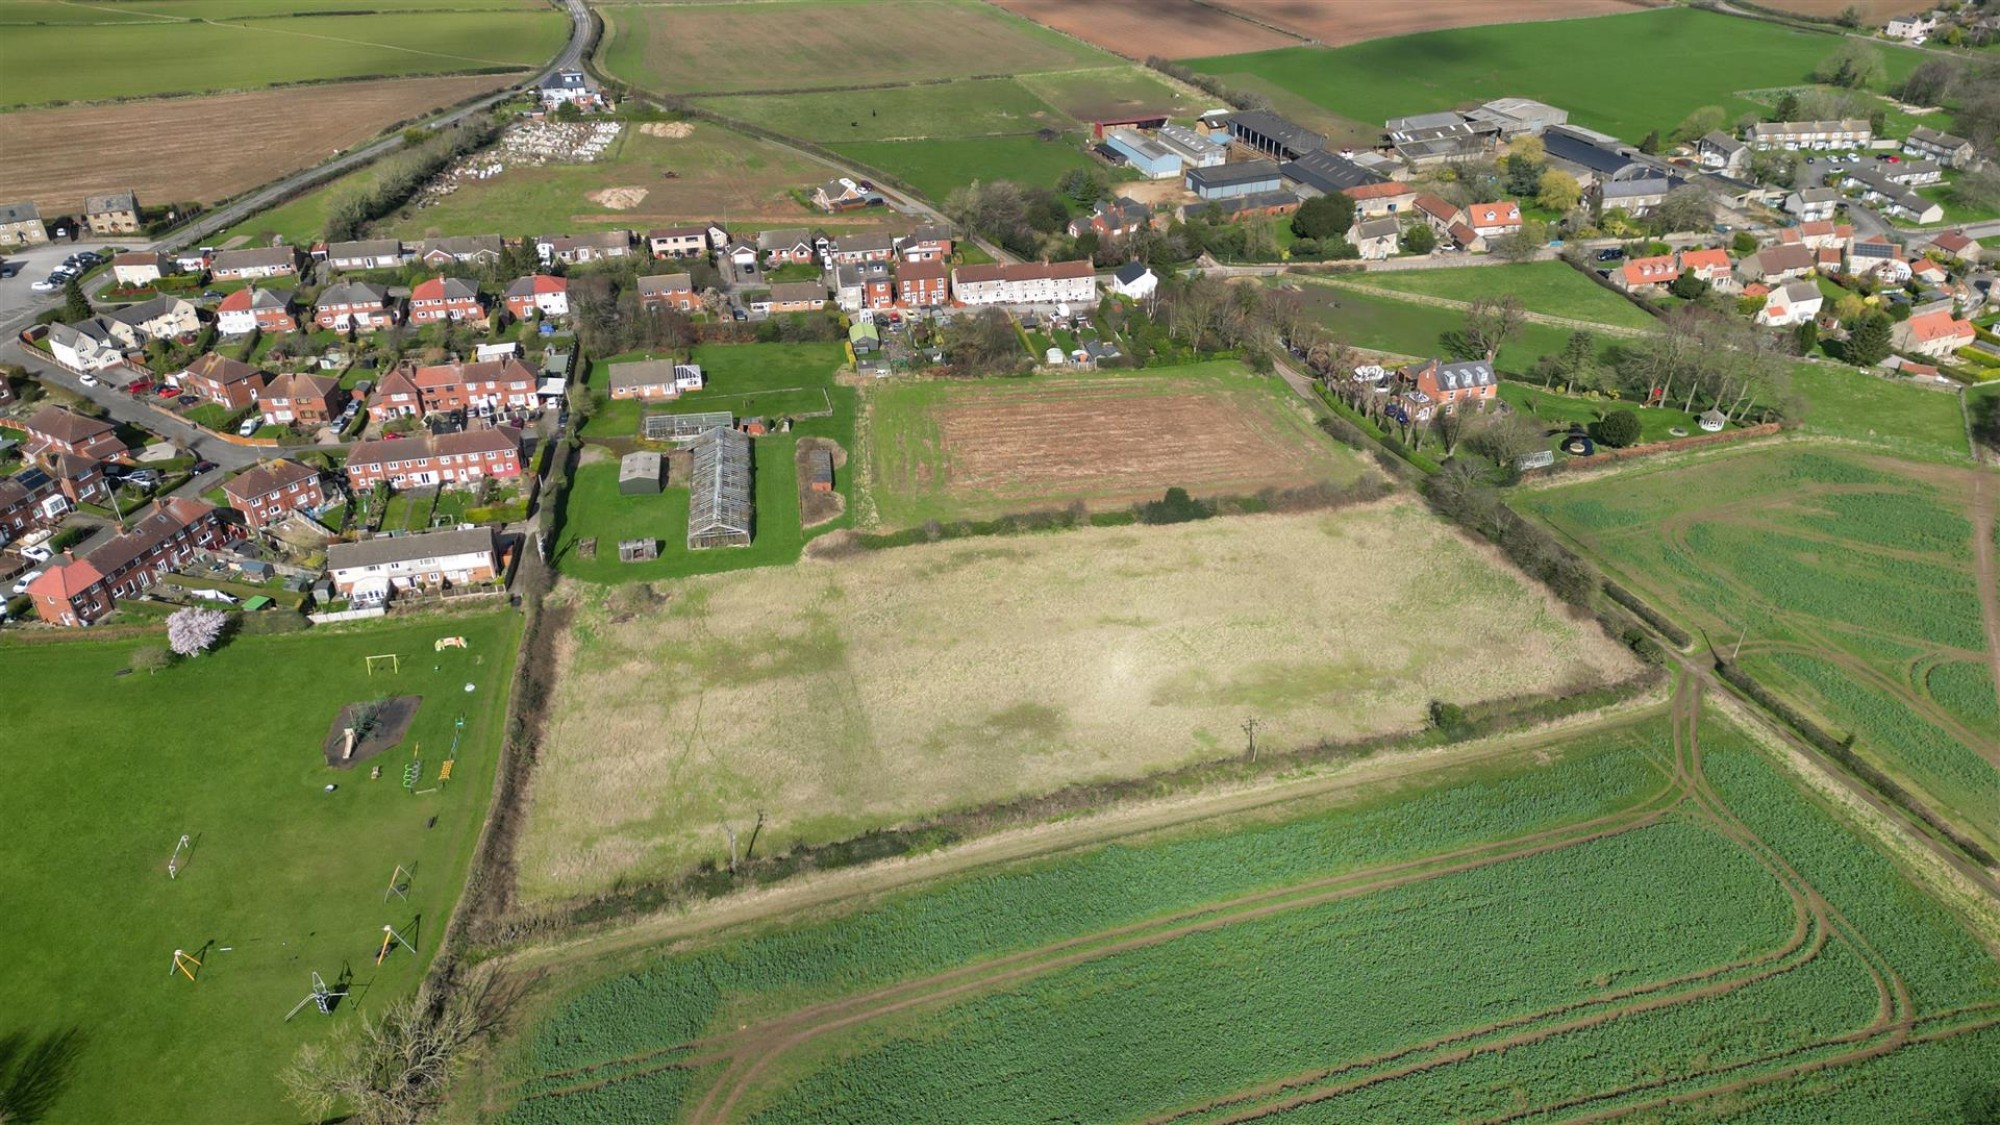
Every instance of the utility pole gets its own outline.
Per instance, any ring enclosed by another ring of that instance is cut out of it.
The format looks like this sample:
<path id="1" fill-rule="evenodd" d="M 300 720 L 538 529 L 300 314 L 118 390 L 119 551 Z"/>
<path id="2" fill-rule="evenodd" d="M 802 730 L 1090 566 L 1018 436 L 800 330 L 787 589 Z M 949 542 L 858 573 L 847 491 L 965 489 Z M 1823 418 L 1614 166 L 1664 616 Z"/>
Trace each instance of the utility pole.
<path id="1" fill-rule="evenodd" d="M 733 877 L 737 872 L 737 839 L 735 829 L 725 821 L 722 825 L 727 837 L 729 846 L 729 869 Z"/>
<path id="2" fill-rule="evenodd" d="M 747 865 L 754 853 L 755 844 L 766 819 L 766 811 L 760 808 L 757 812 L 757 819 L 748 843 L 745 849 L 744 861 Z"/>
<path id="3" fill-rule="evenodd" d="M 1253 764 L 1256 760 L 1256 750 L 1255 735 L 1257 728 L 1261 725 L 1259 720 L 1253 716 L 1245 720 L 1241 728 L 1245 732 L 1248 742 L 1248 757 Z"/>

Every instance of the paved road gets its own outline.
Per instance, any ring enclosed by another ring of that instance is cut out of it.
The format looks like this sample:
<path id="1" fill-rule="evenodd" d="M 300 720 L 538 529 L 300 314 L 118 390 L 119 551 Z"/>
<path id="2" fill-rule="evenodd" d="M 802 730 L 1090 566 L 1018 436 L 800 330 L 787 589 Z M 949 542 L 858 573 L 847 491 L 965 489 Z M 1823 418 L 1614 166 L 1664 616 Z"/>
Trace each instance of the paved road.
<path id="1" fill-rule="evenodd" d="M 98 387 L 86 387 L 76 377 L 12 338 L 0 350 L 0 361 L 19 364 L 47 385 L 58 386 L 102 405 L 113 420 L 141 427 L 157 434 L 199 457 L 216 462 L 223 469 L 241 468 L 276 455 L 276 450 L 239 446 L 222 440 L 205 430 L 175 419 L 136 400 L 121 390 L 101 381 Z M 213 481 L 200 484 L 201 488 L 212 487 Z"/>

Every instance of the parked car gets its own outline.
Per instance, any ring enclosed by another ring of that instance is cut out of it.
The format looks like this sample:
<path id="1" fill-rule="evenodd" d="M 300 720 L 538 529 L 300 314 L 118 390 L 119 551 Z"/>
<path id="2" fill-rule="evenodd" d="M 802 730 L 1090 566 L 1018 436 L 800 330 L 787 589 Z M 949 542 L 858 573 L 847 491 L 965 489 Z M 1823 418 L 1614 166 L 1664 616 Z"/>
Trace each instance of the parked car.
<path id="1" fill-rule="evenodd" d="M 11 278 L 19 274 L 21 268 L 20 263 L 14 262 L 0 262 L 0 279 Z"/>
<path id="2" fill-rule="evenodd" d="M 1613 247 L 1601 250 L 1596 254 L 1596 260 L 1602 262 L 1616 261 L 1624 257 L 1625 253 L 1622 249 Z"/>
<path id="3" fill-rule="evenodd" d="M 21 577 L 12 588 L 12 594 L 17 595 L 25 594 L 29 585 L 43 573 L 40 568 L 29 572 Z"/>
<path id="4" fill-rule="evenodd" d="M 47 563 L 53 554 L 51 548 L 44 544 L 35 544 L 21 547 L 18 554 L 33 563 Z"/>
<path id="5" fill-rule="evenodd" d="M 51 277 L 36 281 L 31 284 L 31 289 L 36 292 L 52 292 L 63 288 L 64 281 L 52 276 Z"/>
<path id="6" fill-rule="evenodd" d="M 217 463 L 206 460 L 198 460 L 192 467 L 192 473 L 197 476 L 212 472 L 218 468 Z"/>
<path id="7" fill-rule="evenodd" d="M 139 397 L 154 392 L 154 385 L 150 380 L 142 378 L 126 385 L 125 389 L 127 393 L 135 397 Z"/>
<path id="8" fill-rule="evenodd" d="M 100 380 L 93 375 L 88 373 L 84 373 L 79 376 L 79 380 L 80 384 L 86 387 L 97 387 L 102 385 Z"/>
<path id="9" fill-rule="evenodd" d="M 261 416 L 254 415 L 244 421 L 238 428 L 238 436 L 248 437 L 254 434 L 263 424 Z"/>
<path id="10" fill-rule="evenodd" d="M 176 397 L 180 392 L 178 387 L 171 384 L 163 384 L 157 388 L 155 392 L 158 397 Z"/>
<path id="11" fill-rule="evenodd" d="M 187 407 L 193 407 L 200 403 L 201 399 L 198 395 L 188 394 L 181 394 L 177 399 L 178 406 Z"/>
<path id="12" fill-rule="evenodd" d="M 160 470 L 141 468 L 128 471 L 124 477 L 125 481 L 147 487 L 155 487 L 161 483 L 163 477 Z"/>

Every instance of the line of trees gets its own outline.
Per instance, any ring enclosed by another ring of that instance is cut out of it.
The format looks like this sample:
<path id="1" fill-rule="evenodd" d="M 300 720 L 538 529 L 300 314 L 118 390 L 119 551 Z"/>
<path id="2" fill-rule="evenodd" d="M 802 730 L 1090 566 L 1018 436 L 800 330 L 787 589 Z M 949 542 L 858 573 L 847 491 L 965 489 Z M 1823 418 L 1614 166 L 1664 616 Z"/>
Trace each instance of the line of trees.
<path id="1" fill-rule="evenodd" d="M 487 147 L 498 138 L 505 124 L 502 118 L 491 114 L 471 118 L 438 131 L 413 149 L 378 162 L 373 184 L 353 185 L 336 193 L 328 202 L 323 236 L 330 242 L 359 238 L 370 222 L 386 216 L 410 201 L 427 182 L 450 166 L 459 157 Z"/>

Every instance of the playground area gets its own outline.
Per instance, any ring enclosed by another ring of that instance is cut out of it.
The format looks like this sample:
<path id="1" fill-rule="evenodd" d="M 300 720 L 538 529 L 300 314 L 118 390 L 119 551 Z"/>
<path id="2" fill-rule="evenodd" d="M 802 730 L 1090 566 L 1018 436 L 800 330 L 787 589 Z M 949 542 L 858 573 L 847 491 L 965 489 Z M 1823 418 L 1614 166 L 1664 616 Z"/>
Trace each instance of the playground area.
<path id="1" fill-rule="evenodd" d="M 342 707 L 329 727 L 322 746 L 327 765 L 335 769 L 349 769 L 401 744 L 422 703 L 422 696 L 396 696 L 346 704 Z"/>
<path id="2" fill-rule="evenodd" d="M 0 681 L 8 685 L 10 748 L 0 819 L 48 858 L 0 870 L 12 954 L 0 972 L 0 1034 L 21 1036 L 51 1097 L 43 1122 L 296 1120 L 278 1077 L 299 1049 L 410 991 L 435 952 L 463 880 L 493 783 L 507 690 L 520 634 L 517 617 L 500 613 L 451 619 L 466 644 L 438 649 L 438 624 L 377 623 L 294 635 L 240 638 L 154 674 L 131 670 L 132 653 L 152 637 L 0 646 Z M 334 770 L 324 754 L 330 718 L 377 699 L 403 705 L 394 722 L 378 722 L 373 762 Z M 240 707 L 249 683 L 287 686 Z"/>

